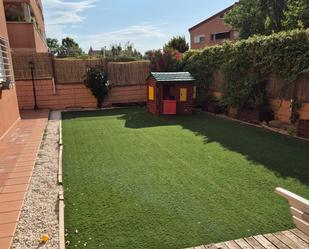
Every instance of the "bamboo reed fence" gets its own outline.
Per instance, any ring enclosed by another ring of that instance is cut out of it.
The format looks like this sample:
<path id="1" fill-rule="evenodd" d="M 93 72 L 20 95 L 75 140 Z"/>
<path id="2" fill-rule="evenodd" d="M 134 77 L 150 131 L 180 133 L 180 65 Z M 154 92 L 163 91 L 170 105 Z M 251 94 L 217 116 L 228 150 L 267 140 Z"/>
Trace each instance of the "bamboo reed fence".
<path id="1" fill-rule="evenodd" d="M 56 84 L 75 83 L 81 83 L 84 81 L 84 77 L 86 73 L 86 69 L 89 67 L 100 67 L 106 70 L 107 66 L 105 61 L 101 59 L 54 59 L 55 77 Z"/>
<path id="2" fill-rule="evenodd" d="M 34 65 L 35 70 L 34 71 L 34 78 L 37 79 L 50 79 L 53 77 L 52 56 L 51 54 L 47 53 L 19 53 L 21 52 L 15 53 L 13 51 L 12 56 L 13 68 L 14 72 L 15 80 L 32 80 L 30 65 L 29 63 L 32 62 Z"/>
<path id="3" fill-rule="evenodd" d="M 119 86 L 138 85 L 146 84 L 146 79 L 149 75 L 150 72 L 149 67 L 149 61 L 139 61 L 135 62 L 126 62 L 120 63 L 118 62 L 108 63 L 108 77 L 111 84 L 115 86 Z"/>

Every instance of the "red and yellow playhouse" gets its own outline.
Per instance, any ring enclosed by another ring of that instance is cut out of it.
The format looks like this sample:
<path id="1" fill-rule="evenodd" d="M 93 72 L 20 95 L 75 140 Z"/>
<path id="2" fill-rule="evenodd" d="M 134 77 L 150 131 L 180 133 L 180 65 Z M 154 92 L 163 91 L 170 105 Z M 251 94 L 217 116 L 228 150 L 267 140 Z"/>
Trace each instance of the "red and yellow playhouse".
<path id="1" fill-rule="evenodd" d="M 193 101 L 196 96 L 196 91 L 195 80 L 189 72 L 151 72 L 150 76 L 147 79 L 147 107 L 149 112 L 158 115 L 174 115 L 178 114 L 183 115 L 188 115 L 192 114 L 193 106 Z"/>

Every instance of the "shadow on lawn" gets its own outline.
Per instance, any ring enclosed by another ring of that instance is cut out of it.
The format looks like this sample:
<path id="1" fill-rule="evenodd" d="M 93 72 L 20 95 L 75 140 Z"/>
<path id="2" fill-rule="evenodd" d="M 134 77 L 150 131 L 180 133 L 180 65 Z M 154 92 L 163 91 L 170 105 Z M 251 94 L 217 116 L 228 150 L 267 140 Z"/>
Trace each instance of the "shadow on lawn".
<path id="1" fill-rule="evenodd" d="M 206 143 L 216 142 L 221 144 L 225 148 L 232 151 L 237 152 L 247 157 L 248 160 L 263 165 L 282 177 L 290 177 L 295 178 L 309 186 L 309 142 L 303 141 L 278 134 L 258 128 L 211 116 L 204 113 L 195 113 L 191 116 L 155 116 L 149 113 L 143 108 L 125 108 L 123 109 L 117 109 L 102 111 L 80 112 L 72 112 L 64 113 L 63 119 L 71 119 L 86 118 L 93 119 L 112 116 L 118 116 L 118 119 L 125 120 L 125 127 L 133 129 L 137 129 L 150 127 L 171 126 L 178 125 L 193 132 L 198 136 L 202 136 Z"/>
<path id="2" fill-rule="evenodd" d="M 234 151 L 246 156 L 248 160 L 258 163 L 263 165 L 282 177 L 290 177 L 295 178 L 309 186 L 309 142 L 303 141 L 278 134 L 258 128 L 211 116 L 204 113 L 195 113 L 191 116 L 155 116 L 146 112 L 144 109 L 131 109 L 125 111 L 119 118 L 125 120 L 125 127 L 135 129 L 150 127 L 155 127 L 176 125 L 180 125 L 183 129 L 187 129 L 199 136 L 203 136 L 205 143 L 215 142 L 219 143 L 228 150 Z"/>

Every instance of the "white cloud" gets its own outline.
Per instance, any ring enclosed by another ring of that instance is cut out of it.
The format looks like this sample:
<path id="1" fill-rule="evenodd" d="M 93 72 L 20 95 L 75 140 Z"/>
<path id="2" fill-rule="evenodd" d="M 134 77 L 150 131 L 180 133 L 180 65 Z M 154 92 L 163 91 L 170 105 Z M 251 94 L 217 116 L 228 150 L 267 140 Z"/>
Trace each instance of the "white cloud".
<path id="1" fill-rule="evenodd" d="M 88 49 L 90 45 L 95 49 L 99 49 L 105 46 L 109 47 L 112 44 L 117 44 L 121 43 L 124 44 L 129 41 L 133 43 L 139 50 L 143 52 L 149 49 L 149 45 L 152 44 L 154 48 L 161 47 L 162 45 L 162 38 L 167 37 L 165 33 L 161 30 L 159 26 L 154 25 L 150 24 L 143 24 L 137 25 L 129 26 L 125 28 L 118 30 L 110 32 L 99 33 L 87 35 L 69 35 L 77 40 L 84 49 Z"/>
<path id="2" fill-rule="evenodd" d="M 47 32 L 49 36 L 59 38 L 63 37 L 64 34 L 63 29 L 69 25 L 74 25 L 83 22 L 86 18 L 81 14 L 88 9 L 95 7 L 96 0 L 84 0 L 76 1 L 54 0 L 44 0 L 44 11 L 46 27 Z"/>
<path id="3" fill-rule="evenodd" d="M 91 34 L 74 34 L 73 29 L 77 28 L 81 29 L 86 18 L 83 14 L 87 10 L 95 7 L 98 0 L 80 0 L 76 1 L 70 0 L 71 1 L 63 0 L 44 0 L 44 9 L 46 29 L 48 37 L 52 37 L 60 40 L 64 37 L 68 36 L 74 38 L 80 45 L 83 49 L 87 51 L 91 45 L 94 48 L 100 49 L 105 46 L 109 46 L 112 44 L 125 43 L 129 41 L 133 43 L 136 48 L 143 52 L 150 48 L 148 47 L 158 48 L 162 46 L 162 41 L 166 36 L 162 29 L 167 23 L 162 23 L 159 25 L 155 25 L 147 23 L 140 23 L 142 24 L 128 26 L 111 32 L 103 32 Z M 71 29 L 72 33 L 64 32 Z"/>

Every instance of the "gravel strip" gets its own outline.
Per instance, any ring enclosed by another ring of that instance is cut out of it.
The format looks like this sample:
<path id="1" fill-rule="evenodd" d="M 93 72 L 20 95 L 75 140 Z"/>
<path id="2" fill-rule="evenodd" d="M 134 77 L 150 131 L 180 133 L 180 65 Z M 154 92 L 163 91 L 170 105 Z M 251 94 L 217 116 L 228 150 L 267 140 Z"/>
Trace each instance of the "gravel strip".
<path id="1" fill-rule="evenodd" d="M 35 248 L 47 248 L 58 249 L 59 247 L 58 220 L 58 195 L 60 187 L 57 184 L 58 160 L 58 142 L 59 134 L 60 112 L 52 112 L 50 116 L 39 153 L 38 157 L 29 188 L 15 235 L 12 248 L 16 249 Z M 48 242 L 45 244 L 41 244 L 41 238 L 43 234 L 48 234 L 49 238 Z"/>

